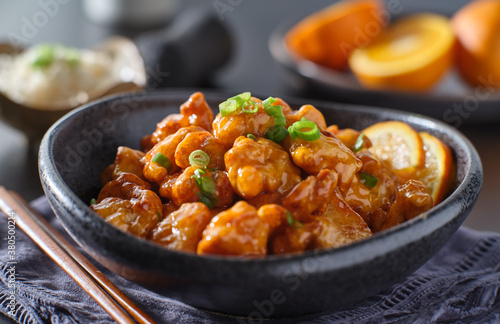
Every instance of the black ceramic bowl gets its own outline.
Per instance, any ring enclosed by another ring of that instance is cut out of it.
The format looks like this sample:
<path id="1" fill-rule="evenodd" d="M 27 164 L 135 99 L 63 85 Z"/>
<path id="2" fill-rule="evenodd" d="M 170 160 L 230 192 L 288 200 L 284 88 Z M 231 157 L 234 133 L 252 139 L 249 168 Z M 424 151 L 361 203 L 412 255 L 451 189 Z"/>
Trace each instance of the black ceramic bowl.
<path id="1" fill-rule="evenodd" d="M 482 166 L 476 151 L 466 138 L 454 129 L 438 121 L 397 111 L 333 103 L 311 102 L 324 113 L 328 122 L 345 127 L 360 129 L 379 121 L 400 120 L 408 123 L 418 130 L 426 131 L 444 140 L 451 148 L 458 167 L 453 193 L 443 202 L 422 215 L 363 241 L 339 248 L 288 256 L 273 256 L 257 260 L 201 256 L 171 251 L 120 231 L 105 222 L 88 207 L 91 198 L 96 197 L 100 188 L 99 177 L 104 168 L 114 160 L 116 148 L 122 144 L 138 149 L 140 137 L 154 130 L 156 123 L 168 114 L 176 112 L 191 93 L 183 90 L 119 96 L 95 102 L 71 112 L 51 127 L 40 145 L 39 170 L 45 192 L 54 211 L 69 233 L 93 257 L 111 270 L 128 279 L 142 283 L 151 289 L 194 306 L 216 311 L 249 316 L 284 317 L 317 312 L 342 307 L 370 296 L 402 280 L 431 258 L 460 226 L 477 200 L 482 181 Z M 206 92 L 205 96 L 211 107 L 216 107 L 229 96 Z M 285 98 L 294 109 L 307 102 L 297 99 Z"/>

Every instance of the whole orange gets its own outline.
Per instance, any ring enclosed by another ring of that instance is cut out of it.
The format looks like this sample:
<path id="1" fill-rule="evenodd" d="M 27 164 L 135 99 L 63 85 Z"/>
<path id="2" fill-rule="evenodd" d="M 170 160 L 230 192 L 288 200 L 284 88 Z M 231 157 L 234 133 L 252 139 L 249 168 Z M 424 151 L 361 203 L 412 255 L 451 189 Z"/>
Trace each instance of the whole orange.
<path id="1" fill-rule="evenodd" d="M 460 72 L 464 79 L 473 85 L 493 86 L 500 87 L 500 0 L 475 0 L 465 6 L 454 15 L 452 19 L 452 24 L 459 43 L 457 57 L 457 65 Z"/>

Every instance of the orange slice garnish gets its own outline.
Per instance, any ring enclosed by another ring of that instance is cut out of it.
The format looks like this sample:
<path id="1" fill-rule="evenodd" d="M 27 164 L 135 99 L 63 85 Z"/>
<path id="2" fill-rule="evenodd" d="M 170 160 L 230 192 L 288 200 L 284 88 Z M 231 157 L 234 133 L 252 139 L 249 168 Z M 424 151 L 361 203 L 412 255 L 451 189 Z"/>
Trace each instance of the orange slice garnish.
<path id="1" fill-rule="evenodd" d="M 343 0 L 305 18 L 292 28 L 285 37 L 285 42 L 291 51 L 308 60 L 338 70 L 343 70 L 347 68 L 347 58 L 355 48 L 368 45 L 372 38 L 378 34 L 387 23 L 388 18 L 384 14 L 384 2 L 380 0 Z"/>
<path id="2" fill-rule="evenodd" d="M 425 167 L 425 153 L 421 136 L 410 126 L 404 122 L 396 121 L 378 122 L 362 131 L 370 140 L 373 145 L 369 149 L 375 156 L 390 168 L 397 174 L 403 177 L 410 177 L 415 174 L 416 170 Z"/>
<path id="3" fill-rule="evenodd" d="M 455 38 L 451 24 L 448 18 L 437 14 L 418 14 L 403 19 L 388 27 L 368 46 L 354 50 L 349 59 L 349 66 L 362 85 L 368 88 L 383 89 L 393 89 L 407 91 L 423 91 L 427 90 L 437 83 L 454 62 L 455 48 Z"/>
<path id="4" fill-rule="evenodd" d="M 425 154 L 425 167 L 417 171 L 416 178 L 422 182 L 425 185 L 432 197 L 435 205 L 442 201 L 450 188 L 450 183 L 455 169 L 452 155 L 449 147 L 440 140 L 429 133 L 423 132 L 419 132 L 420 135 L 423 141 Z"/>

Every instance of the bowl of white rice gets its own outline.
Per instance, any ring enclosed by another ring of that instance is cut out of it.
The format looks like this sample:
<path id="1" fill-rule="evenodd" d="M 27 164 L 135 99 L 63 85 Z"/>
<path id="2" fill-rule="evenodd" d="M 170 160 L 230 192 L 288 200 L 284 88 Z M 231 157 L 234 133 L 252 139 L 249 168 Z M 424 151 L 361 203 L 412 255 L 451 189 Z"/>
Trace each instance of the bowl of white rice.
<path id="1" fill-rule="evenodd" d="M 30 140 L 38 140 L 54 122 L 69 111 L 81 105 L 105 96 L 117 93 L 139 91 L 145 88 L 146 82 L 146 75 L 144 64 L 137 48 L 133 42 L 123 37 L 112 37 L 98 47 L 91 49 L 78 49 L 56 44 L 39 44 L 26 49 L 15 48 L 9 44 L 0 44 L 0 118 L 12 126 L 24 132 Z"/>

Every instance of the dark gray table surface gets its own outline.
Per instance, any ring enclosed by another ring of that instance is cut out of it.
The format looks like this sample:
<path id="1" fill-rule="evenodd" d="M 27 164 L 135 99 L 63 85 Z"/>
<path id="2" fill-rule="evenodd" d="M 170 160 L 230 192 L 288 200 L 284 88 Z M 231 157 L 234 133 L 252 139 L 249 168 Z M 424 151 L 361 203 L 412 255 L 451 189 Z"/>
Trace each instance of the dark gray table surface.
<path id="1" fill-rule="evenodd" d="M 273 60 L 267 46 L 269 35 L 276 26 L 285 19 L 313 12 L 333 2 L 322 0 L 301 1 L 297 0 L 276 0 L 272 1 L 254 0 L 225 0 L 203 1 L 185 0 L 180 3 L 180 11 L 191 6 L 201 5 L 216 12 L 215 5 L 226 4 L 229 9 L 221 16 L 234 33 L 236 49 L 233 58 L 216 77 L 212 85 L 216 89 L 221 89 L 233 92 L 251 91 L 257 93 L 279 96 L 298 96 L 314 99 L 314 94 L 297 92 L 290 87 L 282 70 Z M 45 0 L 40 1 L 0 1 L 0 39 L 7 39 L 13 35 L 23 35 L 23 28 L 27 21 L 33 21 L 39 12 L 44 11 L 43 4 L 52 3 L 57 5 L 57 12 L 26 38 L 32 45 L 41 42 L 58 42 L 75 47 L 90 47 L 109 36 L 115 34 L 130 36 L 137 33 L 128 32 L 94 24 L 85 17 L 80 1 L 72 0 Z M 496 123 L 475 125 L 464 125 L 459 128 L 472 142 L 478 150 L 483 162 L 485 178 L 483 189 L 479 201 L 465 223 L 470 228 L 500 232 L 500 222 L 497 218 L 500 201 L 497 186 L 500 181 L 500 169 L 497 164 L 500 159 L 500 128 Z M 19 193 L 29 200 L 33 199 L 43 194 L 40 184 L 37 169 L 36 145 L 30 146 L 27 140 L 22 133 L 0 122 L 0 184 Z M 401 6 L 404 13 L 419 11 L 432 11 L 450 15 L 468 1 L 394 0 L 386 0 Z"/>

